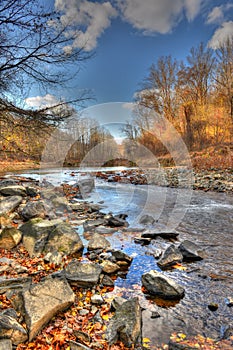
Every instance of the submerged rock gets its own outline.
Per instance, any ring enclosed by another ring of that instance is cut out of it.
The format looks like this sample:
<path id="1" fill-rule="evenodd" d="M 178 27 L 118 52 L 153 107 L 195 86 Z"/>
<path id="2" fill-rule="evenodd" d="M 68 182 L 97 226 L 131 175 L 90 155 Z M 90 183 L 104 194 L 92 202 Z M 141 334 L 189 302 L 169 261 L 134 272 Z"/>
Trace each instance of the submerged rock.
<path id="1" fill-rule="evenodd" d="M 159 272 L 155 270 L 151 270 L 151 271 L 146 273 L 142 275 L 142 284 L 143 286 L 149 294 L 154 295 L 160 297 L 164 299 L 179 299 L 183 297 L 184 295 L 184 288 L 176 283 L 176 282 L 166 276 L 162 273 Z"/>
<path id="2" fill-rule="evenodd" d="M 127 347 L 135 346 L 141 344 L 141 327 L 142 319 L 141 310 L 138 298 L 133 298 L 126 301 L 121 305 L 116 308 L 115 314 L 111 320 L 108 326 L 106 334 L 107 339 L 110 344 L 114 344 L 119 340 Z"/>
<path id="3" fill-rule="evenodd" d="M 139 223 L 145 225 L 153 225 L 155 223 L 155 219 L 151 216 L 146 214 L 147 215 L 144 215 L 140 218 Z"/>

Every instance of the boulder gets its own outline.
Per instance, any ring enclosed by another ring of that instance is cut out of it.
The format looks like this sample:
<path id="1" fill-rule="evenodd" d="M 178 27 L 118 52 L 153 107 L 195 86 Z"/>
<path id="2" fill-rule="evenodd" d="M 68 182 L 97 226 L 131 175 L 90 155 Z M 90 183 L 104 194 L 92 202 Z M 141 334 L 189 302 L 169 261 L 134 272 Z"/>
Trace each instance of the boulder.
<path id="1" fill-rule="evenodd" d="M 30 220 L 26 223 L 21 226 L 20 229 L 23 235 L 23 244 L 24 246 L 27 250 L 30 256 L 31 257 L 40 255 L 44 250 L 44 249 L 49 237 L 49 235 L 51 232 L 57 225 L 62 223 L 62 220 L 44 220 L 40 218 L 36 218 Z"/>
<path id="2" fill-rule="evenodd" d="M 101 281 L 102 285 L 105 286 L 110 287 L 114 287 L 114 282 L 108 275 L 104 275 Z"/>
<path id="3" fill-rule="evenodd" d="M 104 250 L 110 248 L 111 246 L 110 242 L 104 237 L 96 233 L 94 233 L 88 244 L 88 246 L 87 248 L 89 251 L 94 250 L 100 249 Z"/>
<path id="4" fill-rule="evenodd" d="M 72 284 L 74 284 L 80 287 L 88 288 L 97 285 L 99 281 L 100 275 L 102 271 L 102 267 L 98 264 L 90 263 L 85 263 L 87 264 L 82 263 L 76 259 L 73 259 L 67 266 L 64 271 L 66 279 Z"/>
<path id="5" fill-rule="evenodd" d="M 188 240 L 185 240 L 180 244 L 178 248 L 183 256 L 183 259 L 186 260 L 190 261 L 191 260 L 202 260 L 204 255 L 203 253 L 204 252 L 200 250 L 199 246 L 192 242 Z"/>
<path id="6" fill-rule="evenodd" d="M 19 244 L 19 241 L 20 243 L 22 237 L 22 233 L 17 229 L 13 227 L 8 227 L 4 228 L 0 235 L 0 248 L 10 250 Z"/>
<path id="7" fill-rule="evenodd" d="M 32 284 L 30 288 L 23 291 L 22 295 L 24 306 L 24 312 L 25 320 L 27 327 L 29 331 L 29 341 L 35 338 L 35 337 L 39 332 L 57 313 L 66 309 L 74 303 L 75 299 L 75 295 L 66 280 L 61 278 L 56 277 L 48 276 L 43 281 L 36 284 Z"/>
<path id="8" fill-rule="evenodd" d="M 46 213 L 46 211 L 44 203 L 41 201 L 37 201 L 35 202 L 28 202 L 21 212 L 22 213 L 20 213 L 24 220 L 28 220 L 33 218 L 35 217 L 39 217 L 44 218 Z"/>
<path id="9" fill-rule="evenodd" d="M 20 343 L 27 341 L 28 337 L 27 332 L 17 321 L 16 319 L 8 315 L 4 314 L 0 314 L 0 338 L 4 338 L 12 340 L 11 341 L 14 345 L 18 345 Z"/>
<path id="10" fill-rule="evenodd" d="M 16 185 L 17 185 L 17 183 L 14 179 L 6 178 L 0 181 L 0 188 L 5 187 Z"/>
<path id="11" fill-rule="evenodd" d="M 149 294 L 154 295 L 160 297 L 164 299 L 174 299 L 174 300 L 182 298 L 184 295 L 184 288 L 176 283 L 176 282 L 166 276 L 162 273 L 159 272 L 155 270 L 152 270 L 142 275 L 142 284 L 143 286 Z"/>
<path id="12" fill-rule="evenodd" d="M 27 195 L 26 190 L 26 188 L 22 186 L 16 185 L 10 185 L 12 186 L 0 187 L 0 194 L 4 195 L 5 196 L 21 196 L 23 197 Z"/>
<path id="13" fill-rule="evenodd" d="M 107 340 L 110 344 L 110 345 L 115 343 L 120 340 L 126 347 L 130 347 L 134 346 L 141 345 L 141 329 L 142 319 L 141 310 L 138 298 L 133 298 L 128 300 L 121 305 L 116 309 L 115 314 L 111 320 L 108 326 L 106 334 Z"/>
<path id="14" fill-rule="evenodd" d="M 164 268 L 174 265 L 174 264 L 182 262 L 183 258 L 183 256 L 178 248 L 177 249 L 174 245 L 170 245 L 164 252 L 162 256 L 158 261 L 157 263 L 159 267 Z"/>
<path id="15" fill-rule="evenodd" d="M 30 220 L 26 223 L 21 226 L 20 230 L 23 234 L 23 243 L 25 247 L 28 251 L 30 256 L 39 256 L 42 252 L 46 254 L 50 252 L 52 253 L 57 252 L 69 255 L 82 251 L 83 247 L 83 244 L 78 234 L 75 230 L 70 224 L 66 223 L 59 219 L 53 220 L 43 220 L 39 218 L 35 218 Z"/>
<path id="16" fill-rule="evenodd" d="M 26 186 L 26 192 L 28 196 L 32 197 L 36 197 L 38 195 L 39 191 L 38 189 L 32 186 Z"/>
<path id="17" fill-rule="evenodd" d="M 5 198 L 0 201 L 0 216 L 8 213 L 13 211 L 13 210 L 19 206 L 23 199 L 22 196 L 12 196 Z"/>
<path id="18" fill-rule="evenodd" d="M 68 223 L 64 222 L 62 222 L 55 226 L 55 228 L 50 232 L 47 243 L 46 244 L 43 252 L 45 253 L 52 252 L 57 252 L 62 253 L 68 255 L 77 253 L 82 252 L 82 251 L 84 247 L 82 241 L 79 236 L 75 229 Z"/>
<path id="19" fill-rule="evenodd" d="M 153 225 L 155 223 L 155 219 L 151 216 L 146 214 L 146 215 L 141 216 L 141 219 L 140 217 L 139 223 L 145 225 Z"/>

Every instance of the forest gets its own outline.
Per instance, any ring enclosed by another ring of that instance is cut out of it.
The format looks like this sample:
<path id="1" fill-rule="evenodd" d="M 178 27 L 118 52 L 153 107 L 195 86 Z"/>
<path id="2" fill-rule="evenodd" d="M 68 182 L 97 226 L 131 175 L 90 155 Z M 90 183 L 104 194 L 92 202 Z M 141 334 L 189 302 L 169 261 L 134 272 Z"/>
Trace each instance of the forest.
<path id="1" fill-rule="evenodd" d="M 1 37 L 0 42 L 0 155 L 2 161 L 28 161 L 39 162 L 44 148 L 51 134 L 58 128 L 64 137 L 64 121 L 68 118 L 76 118 L 76 129 L 72 146 L 66 158 L 66 163 L 72 165 L 80 163 L 85 155 L 97 144 L 111 139 L 113 149 L 119 147 L 110 132 L 99 125 L 98 121 L 82 117 L 80 110 L 92 97 L 88 91 L 83 91 L 71 101 L 67 101 L 58 96 L 56 104 L 37 109 L 26 107 L 24 101 L 33 83 L 48 93 L 52 89 L 67 85 L 71 78 L 67 67 L 75 66 L 77 71 L 86 60 L 91 59 L 91 55 L 82 49 L 77 49 L 68 54 L 62 48 L 73 39 L 66 34 L 70 24 L 63 28 L 53 25 L 56 14 L 34 6 L 35 2 L 26 1 L 18 2 L 4 0 L 1 5 L 0 20 Z M 120 152 L 129 153 L 129 143 L 136 142 L 142 144 L 157 156 L 166 157 L 168 152 L 166 148 L 154 134 L 155 123 L 147 111 L 151 111 L 171 122 L 185 142 L 189 151 L 197 155 L 202 152 L 223 157 L 226 167 L 231 165 L 231 147 L 233 135 L 233 38 L 229 37 L 220 47 L 214 50 L 201 43 L 196 47 L 192 47 L 187 54 L 185 61 L 179 61 L 173 56 L 161 56 L 154 63 L 152 56 L 148 74 L 140 84 L 140 88 L 135 94 L 132 117 L 121 131 L 125 138 Z M 227 163 L 224 155 L 229 155 Z"/>

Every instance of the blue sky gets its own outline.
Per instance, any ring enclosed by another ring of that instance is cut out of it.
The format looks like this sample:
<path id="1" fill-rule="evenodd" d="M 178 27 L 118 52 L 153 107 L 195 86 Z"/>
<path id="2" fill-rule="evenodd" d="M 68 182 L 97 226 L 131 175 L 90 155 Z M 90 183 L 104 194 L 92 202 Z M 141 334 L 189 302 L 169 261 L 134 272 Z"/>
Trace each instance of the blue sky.
<path id="1" fill-rule="evenodd" d="M 79 48 L 86 41 L 86 52 L 94 52 L 94 56 L 83 64 L 82 68 L 76 79 L 72 83 L 72 89 L 62 89 L 55 95 L 54 91 L 49 91 L 44 95 L 34 87 L 26 101 L 29 106 L 39 106 L 43 104 L 51 104 L 58 98 L 72 99 L 72 95 L 82 89 L 89 89 L 95 99 L 86 104 L 91 105 L 113 102 L 131 102 L 143 79 L 147 76 L 149 68 L 160 56 L 171 55 L 175 58 L 184 60 L 192 46 L 196 46 L 201 42 L 215 49 L 222 42 L 233 33 L 233 1 L 223 0 L 120 0 L 101 1 L 80 0 L 50 0 L 50 4 L 57 10 L 62 12 L 61 22 L 65 23 L 70 22 L 79 30 L 79 37 L 71 44 Z M 72 50 L 72 46 L 64 48 L 68 51 Z"/>

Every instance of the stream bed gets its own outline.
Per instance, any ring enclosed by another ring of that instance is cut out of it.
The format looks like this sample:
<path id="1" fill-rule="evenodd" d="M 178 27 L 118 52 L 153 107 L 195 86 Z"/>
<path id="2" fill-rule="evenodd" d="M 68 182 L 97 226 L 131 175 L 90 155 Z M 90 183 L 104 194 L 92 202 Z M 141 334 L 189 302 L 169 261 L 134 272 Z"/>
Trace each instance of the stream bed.
<path id="1" fill-rule="evenodd" d="M 190 336 L 199 334 L 216 339 L 220 338 L 226 328 L 233 325 L 233 308 L 227 305 L 228 298 L 233 298 L 233 194 L 210 192 L 194 191 L 148 185 L 137 185 L 118 183 L 109 183 L 99 179 L 95 179 L 95 189 L 85 200 L 101 203 L 103 212 L 117 214 L 128 214 L 127 220 L 130 226 L 125 230 L 120 230 L 111 235 L 105 235 L 114 248 L 121 249 L 134 258 L 127 275 L 123 275 L 116 280 L 114 291 L 105 296 L 111 298 L 112 294 L 129 298 L 138 295 L 143 311 L 143 336 L 151 340 L 151 347 L 167 342 L 171 333 L 176 332 L 181 332 Z M 186 239 L 195 242 L 205 251 L 205 257 L 202 261 L 182 264 L 182 269 L 171 269 L 163 272 L 185 288 L 185 297 L 178 302 L 167 302 L 150 298 L 141 291 L 141 274 L 153 269 L 161 271 L 152 255 L 155 249 L 164 249 L 172 243 L 176 245 Z M 174 230 L 179 232 L 178 240 L 171 242 L 159 238 L 155 240 L 148 246 L 144 246 L 134 243 L 134 238 L 141 236 L 140 229 L 147 228 L 139 223 L 141 216 L 146 214 L 153 216 L 156 221 L 152 226 L 159 231 Z M 75 183 L 80 175 L 78 169 L 62 169 L 62 172 L 54 170 L 32 171 L 20 175 L 40 180 L 46 179 L 56 185 L 63 183 Z M 217 311 L 211 311 L 208 307 L 212 302 L 218 305 Z M 79 228 L 80 235 L 85 240 L 85 233 Z M 152 318 L 152 312 L 156 312 L 158 317 Z M 76 173 L 75 177 L 71 176 L 72 171 Z M 119 172 L 122 169 L 114 169 Z"/>

